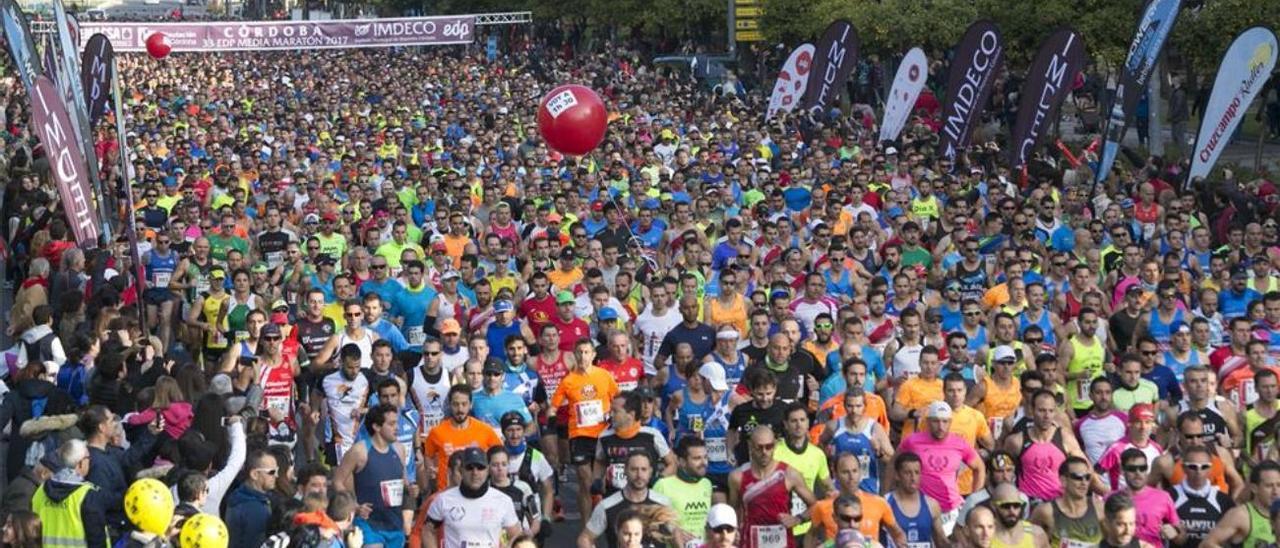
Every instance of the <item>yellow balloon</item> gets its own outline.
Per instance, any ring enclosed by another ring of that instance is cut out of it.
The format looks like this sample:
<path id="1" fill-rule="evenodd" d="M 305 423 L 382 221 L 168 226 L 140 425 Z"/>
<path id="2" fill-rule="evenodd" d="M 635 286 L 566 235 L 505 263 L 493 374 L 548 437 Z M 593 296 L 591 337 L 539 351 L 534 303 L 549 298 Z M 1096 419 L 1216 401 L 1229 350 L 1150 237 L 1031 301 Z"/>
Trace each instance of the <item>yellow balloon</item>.
<path id="1" fill-rule="evenodd" d="M 142 531 L 163 536 L 166 532 L 172 520 L 175 507 L 174 501 L 170 491 L 161 481 L 150 478 L 136 480 L 126 491 L 123 502 L 126 515 L 132 524 Z"/>
<path id="2" fill-rule="evenodd" d="M 179 534 L 179 540 L 180 548 L 226 548 L 229 543 L 229 532 L 223 521 L 215 515 L 200 513 L 192 516 L 186 520 Z"/>

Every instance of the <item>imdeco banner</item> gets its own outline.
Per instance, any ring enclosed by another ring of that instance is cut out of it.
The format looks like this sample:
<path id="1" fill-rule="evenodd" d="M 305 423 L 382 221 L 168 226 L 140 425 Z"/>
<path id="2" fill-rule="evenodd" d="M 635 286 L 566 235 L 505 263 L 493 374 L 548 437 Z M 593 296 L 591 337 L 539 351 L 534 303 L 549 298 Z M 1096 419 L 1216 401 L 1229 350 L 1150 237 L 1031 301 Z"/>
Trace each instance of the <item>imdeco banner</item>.
<path id="1" fill-rule="evenodd" d="M 38 58 L 38 53 L 25 15 L 13 0 L 0 0 L 0 24 L 3 28 L 5 40 L 14 62 L 18 70 L 18 74 L 26 90 L 30 91 L 34 85 L 35 78 L 42 74 L 41 62 Z"/>
<path id="2" fill-rule="evenodd" d="M 896 140 L 912 114 L 916 102 L 927 81 L 928 75 L 928 62 L 925 54 L 921 48 L 917 47 L 908 51 L 899 66 L 886 104 L 879 135 L 880 142 Z"/>
<path id="3" fill-rule="evenodd" d="M 827 106 L 836 103 L 852 70 L 856 66 L 859 43 L 856 31 L 851 23 L 845 20 L 837 20 L 829 25 L 815 48 L 813 64 L 806 90 L 800 107 L 818 114 L 825 110 Z"/>
<path id="4" fill-rule="evenodd" d="M 994 23 L 988 20 L 980 20 L 970 26 L 956 48 L 948 79 L 947 93 L 942 111 L 943 126 L 939 146 L 946 159 L 954 161 L 959 151 L 968 146 L 974 126 L 986 106 L 995 79 L 1003 64 L 1003 46 L 1000 31 Z"/>
<path id="5" fill-rule="evenodd" d="M 1149 0 L 1130 46 L 1117 89 L 1113 98 L 1109 116 L 1104 123 L 1104 143 L 1095 182 L 1105 180 L 1113 165 L 1124 133 L 1142 94 L 1145 93 L 1149 78 L 1162 50 L 1169 33 L 1175 22 L 1181 6 L 1181 0 Z"/>
<path id="6" fill-rule="evenodd" d="M 1047 131 L 1057 118 L 1060 107 L 1069 94 L 1076 75 L 1083 69 L 1085 61 L 1085 46 L 1079 34 L 1072 29 L 1066 28 L 1057 31 L 1044 41 L 1030 68 L 1020 94 L 1020 101 L 1015 124 L 1011 133 L 1009 150 L 1011 168 L 1016 170 L 1025 164 L 1028 158 L 1042 141 Z"/>
<path id="7" fill-rule="evenodd" d="M 791 112 L 805 94 L 812 65 L 815 48 L 813 44 L 806 43 L 799 46 L 792 52 L 784 64 L 775 83 L 766 114 L 766 121 L 771 119 L 780 111 Z"/>
<path id="8" fill-rule="evenodd" d="M 1252 102 L 1263 89 L 1277 62 L 1277 37 L 1271 30 L 1261 27 L 1253 27 L 1240 34 L 1228 49 L 1221 62 L 1196 141 L 1187 180 L 1208 176 L 1231 135 L 1240 123 Z"/>
<path id="9" fill-rule="evenodd" d="M 145 51 L 146 38 L 157 32 L 164 33 L 174 52 L 216 52 L 221 51 L 323 49 L 462 44 L 472 43 L 474 35 L 474 15 L 453 16 L 344 20 L 300 21 L 192 22 L 156 23 L 104 22 L 81 23 L 83 37 L 102 32 L 110 39 L 117 51 L 128 52 Z"/>
<path id="10" fill-rule="evenodd" d="M 53 177 L 57 185 L 61 200 L 77 242 L 83 248 L 93 248 L 98 245 L 99 227 L 94 210 L 85 158 L 76 139 L 71 120 L 61 94 L 51 80 L 45 76 L 38 76 L 31 91 L 31 103 L 33 130 L 44 147 Z"/>
<path id="11" fill-rule="evenodd" d="M 112 68 L 114 64 L 114 51 L 111 43 L 105 35 L 99 33 L 90 37 L 82 57 L 81 82 L 84 91 L 87 111 L 91 124 L 96 124 L 106 111 L 110 97 L 112 74 Z"/>

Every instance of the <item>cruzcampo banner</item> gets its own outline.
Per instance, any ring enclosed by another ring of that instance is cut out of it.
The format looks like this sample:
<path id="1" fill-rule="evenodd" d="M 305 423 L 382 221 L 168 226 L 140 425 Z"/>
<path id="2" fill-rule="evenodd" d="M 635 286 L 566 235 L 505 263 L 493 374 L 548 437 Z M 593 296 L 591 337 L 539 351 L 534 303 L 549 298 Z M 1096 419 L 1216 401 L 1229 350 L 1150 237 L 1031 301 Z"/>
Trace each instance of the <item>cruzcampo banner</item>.
<path id="1" fill-rule="evenodd" d="M 1086 59 L 1084 41 L 1074 29 L 1064 28 L 1055 32 L 1044 41 L 1028 72 L 1021 91 L 1017 117 L 1010 136 L 1009 154 L 1011 169 L 1016 170 L 1024 165 L 1056 120 L 1060 107 L 1070 92 L 1076 76 L 1083 68 Z"/>
<path id="2" fill-rule="evenodd" d="M 3 27 L 4 35 L 11 55 L 18 70 L 19 77 L 28 93 L 32 89 L 35 79 L 43 73 L 36 46 L 25 15 L 13 0 L 0 0 L 0 23 Z"/>
<path id="3" fill-rule="evenodd" d="M 1171 29 L 1175 22 L 1181 6 L 1181 0 L 1150 0 L 1143 12 L 1121 73 L 1118 87 L 1112 99 L 1109 117 L 1105 120 L 1103 133 L 1105 137 L 1095 182 L 1105 180 L 1114 164 L 1122 138 L 1141 97 L 1145 93 L 1149 79 Z"/>
<path id="4" fill-rule="evenodd" d="M 91 125 L 95 125 L 109 108 L 114 52 L 111 42 L 104 34 L 98 33 L 89 38 L 88 43 L 82 57 L 81 82 L 85 95 L 86 106 Z"/>
<path id="5" fill-rule="evenodd" d="M 999 30 L 993 21 L 981 20 L 972 24 L 956 47 L 948 78 L 948 85 L 942 112 L 943 126 L 939 146 L 946 159 L 954 161 L 959 152 L 967 147 L 974 127 L 977 123 L 992 91 L 994 81 L 1003 64 L 1003 41 Z"/>
<path id="6" fill-rule="evenodd" d="M 47 76 L 38 76 L 30 96 L 33 129 L 43 146 L 66 213 L 77 242 L 83 248 L 94 248 L 98 245 L 99 228 L 90 191 L 88 173 L 84 155 L 74 133 L 71 119 L 60 92 Z"/>
<path id="7" fill-rule="evenodd" d="M 145 43 L 148 37 L 157 32 L 164 33 L 174 52 L 260 51 L 267 50 L 327 49 L 459 44 L 471 44 L 475 27 L 474 15 L 453 16 L 343 20 L 210 22 L 137 23 L 133 22 L 86 22 L 81 25 L 83 35 L 106 34 L 119 52 L 138 52 L 146 50 Z"/>
<path id="8" fill-rule="evenodd" d="M 1277 37 L 1271 30 L 1263 27 L 1253 27 L 1240 34 L 1231 45 L 1222 59 L 1197 137 L 1187 180 L 1208 176 L 1228 140 L 1240 123 L 1251 104 L 1264 87 L 1277 62 Z"/>
<path id="9" fill-rule="evenodd" d="M 815 48 L 814 59 L 805 94 L 800 104 L 801 108 L 814 113 L 821 113 L 830 105 L 836 104 L 849 76 L 856 65 L 859 43 L 856 31 L 851 23 L 845 20 L 837 20 L 829 25 Z"/>
<path id="10" fill-rule="evenodd" d="M 775 83 L 766 114 L 766 121 L 771 120 L 780 111 L 791 112 L 805 94 L 815 49 L 814 44 L 806 43 L 797 47 L 790 55 L 784 64 Z"/>
<path id="11" fill-rule="evenodd" d="M 928 62 L 925 54 L 921 48 L 917 47 L 908 51 L 899 66 L 886 104 L 880 127 L 879 140 L 883 142 L 896 140 L 912 114 L 916 102 L 927 81 L 928 75 Z"/>

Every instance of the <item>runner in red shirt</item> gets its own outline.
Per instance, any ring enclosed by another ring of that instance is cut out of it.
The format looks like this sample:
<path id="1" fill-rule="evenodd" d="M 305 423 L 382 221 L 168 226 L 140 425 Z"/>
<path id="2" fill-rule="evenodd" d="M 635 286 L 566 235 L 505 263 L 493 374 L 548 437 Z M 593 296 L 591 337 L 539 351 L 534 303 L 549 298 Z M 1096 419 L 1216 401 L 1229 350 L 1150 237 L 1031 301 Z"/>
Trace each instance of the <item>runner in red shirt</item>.
<path id="1" fill-rule="evenodd" d="M 643 362 L 632 355 L 630 348 L 630 337 L 624 333 L 614 333 L 609 337 L 608 346 L 608 356 L 599 359 L 597 365 L 610 373 L 622 391 L 630 391 L 638 388 L 645 375 Z"/>
<path id="2" fill-rule="evenodd" d="M 758 426 L 751 434 L 749 445 L 750 464 L 731 472 L 729 476 L 729 501 L 743 518 L 741 547 L 746 548 L 795 548 L 797 544 L 791 528 L 809 520 L 809 514 L 817 500 L 799 472 L 783 463 L 775 460 L 773 456 L 777 441 L 775 434 L 769 426 Z M 791 503 L 793 493 L 806 503 L 805 510 L 798 514 L 792 514 Z"/>
<path id="3" fill-rule="evenodd" d="M 541 335 L 542 327 L 549 324 L 557 312 L 557 304 L 555 296 L 550 293 L 551 284 L 546 274 L 542 272 L 535 272 L 530 279 L 529 284 L 530 292 L 518 306 L 518 315 L 528 323 L 533 333 Z"/>
<path id="4" fill-rule="evenodd" d="M 556 296 L 556 313 L 551 319 L 550 323 L 556 326 L 559 332 L 559 350 L 567 352 L 572 352 L 578 340 L 584 338 L 590 338 L 590 330 L 588 324 L 574 314 L 575 300 L 573 294 L 567 291 L 560 291 Z"/>

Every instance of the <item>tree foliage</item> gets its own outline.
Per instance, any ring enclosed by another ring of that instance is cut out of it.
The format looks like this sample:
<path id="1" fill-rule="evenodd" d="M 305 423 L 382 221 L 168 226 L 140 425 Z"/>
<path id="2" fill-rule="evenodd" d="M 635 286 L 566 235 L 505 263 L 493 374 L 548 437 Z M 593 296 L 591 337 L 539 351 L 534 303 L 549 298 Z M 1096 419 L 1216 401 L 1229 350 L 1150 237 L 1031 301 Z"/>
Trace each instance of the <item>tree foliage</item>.
<path id="1" fill-rule="evenodd" d="M 1185 9 L 1171 33 L 1170 44 L 1193 70 L 1212 76 L 1216 71 L 1223 55 L 1237 35 L 1252 26 L 1263 26 L 1275 31 L 1280 29 L 1280 11 L 1274 0 L 1206 0 L 1198 9 Z"/>

